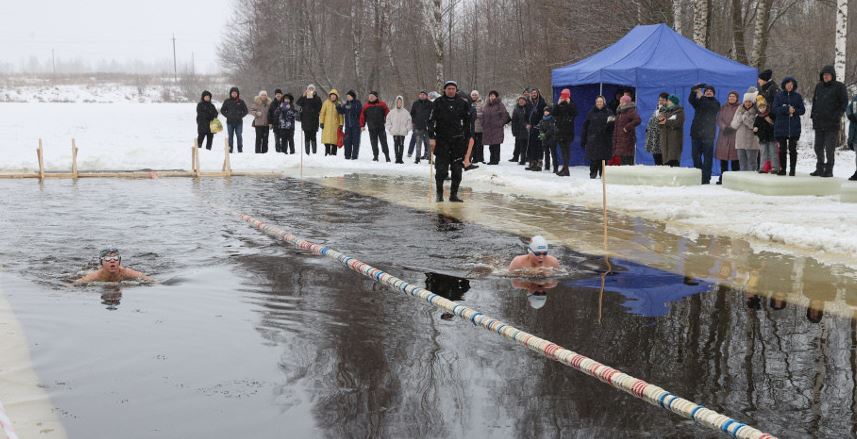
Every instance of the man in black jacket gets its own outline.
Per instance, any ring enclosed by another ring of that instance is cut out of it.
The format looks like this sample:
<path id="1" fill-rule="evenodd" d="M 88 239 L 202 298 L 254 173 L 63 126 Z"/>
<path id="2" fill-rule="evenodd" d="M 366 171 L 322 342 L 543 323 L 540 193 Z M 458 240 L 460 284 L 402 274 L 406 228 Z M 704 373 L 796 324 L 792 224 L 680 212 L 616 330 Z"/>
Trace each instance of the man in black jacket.
<path id="1" fill-rule="evenodd" d="M 458 196 L 458 191 L 464 167 L 469 166 L 473 143 L 471 110 L 470 103 L 459 96 L 457 83 L 453 81 L 447 81 L 444 86 L 444 95 L 436 99 L 432 104 L 432 110 L 427 125 L 427 130 L 432 152 L 435 156 L 437 202 L 443 202 L 443 183 L 451 170 L 452 177 L 449 201 L 454 202 L 463 202 Z"/>
<path id="2" fill-rule="evenodd" d="M 415 163 L 418 164 L 422 159 L 429 160 L 429 140 L 426 131 L 427 124 L 431 113 L 432 103 L 428 98 L 426 91 L 421 91 L 416 101 L 412 105 L 410 112 L 412 120 L 413 128 L 408 154 L 409 159 L 411 157 L 416 146 L 416 158 Z"/>
<path id="3" fill-rule="evenodd" d="M 810 174 L 811 176 L 832 177 L 835 155 L 835 149 L 839 140 L 839 133 L 841 125 L 841 120 L 848 103 L 847 90 L 844 84 L 836 80 L 836 74 L 833 66 L 829 65 L 823 67 L 820 74 L 820 81 L 816 86 L 813 97 L 811 115 L 815 132 L 815 140 L 814 145 L 817 158 L 816 171 Z"/>
<path id="4" fill-rule="evenodd" d="M 775 81 L 773 81 L 773 74 L 772 70 L 768 69 L 761 72 L 758 76 L 757 84 L 760 95 L 764 96 L 769 108 L 772 108 L 774 99 L 779 91 L 779 87 Z"/>
<path id="5" fill-rule="evenodd" d="M 713 86 L 704 84 L 699 84 L 692 87 L 689 98 L 689 102 L 694 109 L 695 113 L 691 128 L 692 156 L 694 167 L 702 170 L 702 184 L 709 184 L 712 170 L 714 147 L 717 119 L 720 109 L 720 104 L 715 97 L 715 90 Z"/>
<path id="6" fill-rule="evenodd" d="M 237 149 L 240 154 L 243 148 L 243 119 L 248 113 L 248 109 L 245 102 L 240 97 L 240 93 L 237 87 L 230 88 L 230 97 L 223 102 L 220 113 L 225 116 L 227 121 L 229 152 L 233 153 L 233 136 L 237 135 Z"/>

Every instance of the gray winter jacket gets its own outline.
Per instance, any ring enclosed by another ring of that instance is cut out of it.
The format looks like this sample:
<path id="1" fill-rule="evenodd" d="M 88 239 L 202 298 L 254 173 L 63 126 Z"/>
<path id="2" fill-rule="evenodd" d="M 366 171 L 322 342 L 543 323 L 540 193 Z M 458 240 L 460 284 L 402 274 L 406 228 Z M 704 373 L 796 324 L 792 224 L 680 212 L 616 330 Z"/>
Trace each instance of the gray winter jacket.
<path id="1" fill-rule="evenodd" d="M 748 110 L 742 105 L 736 111 L 730 126 L 736 130 L 735 145 L 735 149 L 755 150 L 759 150 L 760 146 L 758 140 L 753 131 L 757 111 L 755 105 Z"/>
<path id="2" fill-rule="evenodd" d="M 386 118 L 386 122 L 385 123 L 387 131 L 393 136 L 406 136 L 410 131 L 412 127 L 412 120 L 410 112 L 404 108 L 403 96 L 396 96 L 396 107 L 390 111 Z M 398 102 L 402 100 L 402 107 L 398 109 Z"/>

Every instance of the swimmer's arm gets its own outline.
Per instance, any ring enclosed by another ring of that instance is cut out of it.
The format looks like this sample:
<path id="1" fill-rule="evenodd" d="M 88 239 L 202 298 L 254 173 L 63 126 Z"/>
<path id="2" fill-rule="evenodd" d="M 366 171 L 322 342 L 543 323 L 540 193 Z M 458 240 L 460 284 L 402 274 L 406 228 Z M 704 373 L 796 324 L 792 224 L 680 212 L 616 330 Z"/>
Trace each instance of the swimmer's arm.
<path id="1" fill-rule="evenodd" d="M 516 256 L 512 261 L 509 266 L 508 271 L 510 272 L 514 272 L 519 271 L 523 268 L 522 265 L 521 258 L 520 256 Z"/>
<path id="2" fill-rule="evenodd" d="M 97 281 L 99 280 L 98 273 L 99 275 L 98 271 L 97 271 L 86 274 L 85 276 L 84 276 L 78 279 L 73 282 L 74 285 L 80 285 Z"/>
<path id="3" fill-rule="evenodd" d="M 128 268 L 123 268 L 123 279 L 128 280 L 134 280 L 142 282 L 153 283 L 157 282 L 155 279 L 135 270 Z"/>

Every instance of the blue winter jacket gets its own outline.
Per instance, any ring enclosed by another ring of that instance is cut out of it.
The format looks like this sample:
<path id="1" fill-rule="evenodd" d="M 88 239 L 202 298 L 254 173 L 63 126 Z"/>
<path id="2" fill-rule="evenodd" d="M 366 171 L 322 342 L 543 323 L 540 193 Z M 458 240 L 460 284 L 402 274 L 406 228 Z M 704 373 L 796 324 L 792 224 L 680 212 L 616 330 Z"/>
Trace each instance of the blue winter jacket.
<path id="1" fill-rule="evenodd" d="M 360 130 L 360 123 L 359 119 L 362 108 L 362 103 L 357 99 L 353 99 L 350 101 L 346 101 L 342 104 L 338 104 L 336 108 L 338 113 L 344 115 L 344 128 L 347 130 L 355 129 Z"/>
<path id="2" fill-rule="evenodd" d="M 774 135 L 776 138 L 787 137 L 799 137 L 801 133 L 801 116 L 805 114 L 805 109 L 803 97 L 797 92 L 798 88 L 798 83 L 793 77 L 787 77 L 782 80 L 780 92 L 775 97 L 772 110 L 774 117 Z M 794 85 L 794 90 L 788 93 L 785 89 L 785 84 L 791 81 Z M 795 112 L 793 115 L 789 115 L 789 106 L 795 107 Z"/>

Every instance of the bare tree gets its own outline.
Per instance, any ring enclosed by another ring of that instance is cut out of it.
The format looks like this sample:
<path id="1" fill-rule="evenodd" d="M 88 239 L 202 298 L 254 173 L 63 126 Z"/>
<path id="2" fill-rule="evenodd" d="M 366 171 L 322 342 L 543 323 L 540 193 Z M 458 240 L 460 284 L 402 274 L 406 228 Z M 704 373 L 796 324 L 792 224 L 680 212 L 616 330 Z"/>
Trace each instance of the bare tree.
<path id="1" fill-rule="evenodd" d="M 837 0 L 836 5 L 836 20 L 834 54 L 834 64 L 837 77 L 844 81 L 846 80 L 846 64 L 847 42 L 848 1 L 849 0 Z"/>
<path id="2" fill-rule="evenodd" d="M 731 5 L 732 28 L 733 40 L 733 52 L 735 59 L 742 63 L 746 64 L 748 62 L 746 52 L 744 31 L 745 33 L 744 16 L 742 9 L 742 0 L 732 0 Z"/>
<path id="3" fill-rule="evenodd" d="M 754 43 L 753 50 L 750 57 L 750 64 L 758 68 L 762 68 L 765 64 L 769 34 L 769 23 L 773 0 L 758 0 L 757 4 L 754 31 Z"/>
<path id="4" fill-rule="evenodd" d="M 710 0 L 694 0 L 693 40 L 700 46 L 706 47 L 708 39 L 707 33 L 708 29 L 710 5 Z"/>
<path id="5" fill-rule="evenodd" d="M 673 0 L 673 27 L 677 33 L 683 33 L 682 24 L 682 0 Z"/>

